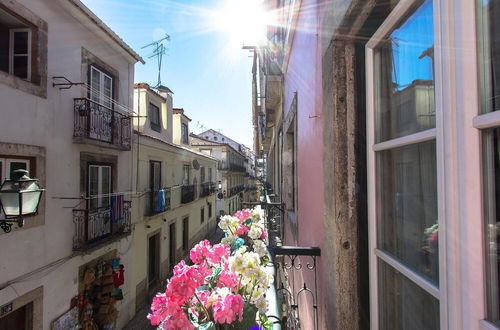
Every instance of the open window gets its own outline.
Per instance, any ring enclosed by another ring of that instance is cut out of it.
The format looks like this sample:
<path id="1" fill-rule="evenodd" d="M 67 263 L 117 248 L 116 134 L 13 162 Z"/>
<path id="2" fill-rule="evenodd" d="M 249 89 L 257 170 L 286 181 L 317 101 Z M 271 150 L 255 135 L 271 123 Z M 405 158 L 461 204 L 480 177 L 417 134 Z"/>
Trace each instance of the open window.
<path id="1" fill-rule="evenodd" d="M 34 58 L 36 58 L 34 43 L 36 35 L 36 27 L 24 20 L 20 18 L 15 14 L 0 5 L 0 70 L 1 70 L 24 80 L 31 81 L 34 76 L 35 63 Z"/>

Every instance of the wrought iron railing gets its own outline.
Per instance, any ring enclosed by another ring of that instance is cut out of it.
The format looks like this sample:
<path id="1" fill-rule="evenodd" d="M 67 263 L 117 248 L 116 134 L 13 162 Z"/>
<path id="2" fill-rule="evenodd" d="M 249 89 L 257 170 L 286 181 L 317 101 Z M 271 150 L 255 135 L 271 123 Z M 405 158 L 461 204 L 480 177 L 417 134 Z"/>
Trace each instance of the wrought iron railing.
<path id="1" fill-rule="evenodd" d="M 246 172 L 246 167 L 242 165 L 237 164 L 225 161 L 219 161 L 218 164 L 218 169 L 222 171 L 227 171 L 242 172 Z"/>
<path id="2" fill-rule="evenodd" d="M 214 193 L 215 191 L 215 183 L 209 182 L 204 183 L 200 184 L 200 189 L 199 196 L 200 198 L 208 196 Z"/>
<path id="3" fill-rule="evenodd" d="M 321 251 L 319 247 L 274 246 L 269 246 L 268 249 L 271 255 L 271 259 L 270 263 L 275 267 L 276 273 L 275 286 L 277 294 L 278 304 L 279 308 L 278 315 L 267 315 L 275 323 L 279 323 L 283 329 L 296 329 L 305 328 L 302 324 L 306 317 L 313 316 L 308 320 L 309 328 L 315 330 L 319 328 L 318 308 L 317 258 L 321 256 Z M 299 278 L 304 280 L 299 284 L 297 278 L 297 271 L 306 272 L 312 272 L 312 277 L 304 274 Z M 310 309 L 305 316 L 301 315 L 306 309 Z"/>
<path id="4" fill-rule="evenodd" d="M 194 201 L 195 197 L 195 185 L 183 185 L 181 189 L 181 203 L 186 204 L 184 203 L 188 203 Z"/>
<path id="5" fill-rule="evenodd" d="M 228 195 L 229 197 L 237 194 L 240 192 L 244 191 L 245 188 L 244 185 L 238 185 L 240 186 L 233 187 L 229 189 L 229 193 Z"/>
<path id="6" fill-rule="evenodd" d="M 156 190 L 149 192 L 149 208 L 146 213 L 148 215 L 152 215 L 156 214 L 170 210 L 171 206 L 171 192 L 170 188 L 166 188 L 162 189 Z"/>
<path id="7" fill-rule="evenodd" d="M 98 141 L 110 144 L 123 149 L 129 150 L 131 146 L 131 121 L 130 117 L 124 115 L 106 106 L 93 101 L 87 98 L 76 98 L 74 101 L 74 138 L 84 138 Z"/>
<path id="8" fill-rule="evenodd" d="M 104 207 L 93 209 L 73 209 L 73 220 L 75 224 L 75 232 L 73 240 L 73 250 L 78 251 L 85 250 L 102 242 L 118 235 L 130 233 L 131 229 L 131 201 L 124 201 L 115 207 Z"/>

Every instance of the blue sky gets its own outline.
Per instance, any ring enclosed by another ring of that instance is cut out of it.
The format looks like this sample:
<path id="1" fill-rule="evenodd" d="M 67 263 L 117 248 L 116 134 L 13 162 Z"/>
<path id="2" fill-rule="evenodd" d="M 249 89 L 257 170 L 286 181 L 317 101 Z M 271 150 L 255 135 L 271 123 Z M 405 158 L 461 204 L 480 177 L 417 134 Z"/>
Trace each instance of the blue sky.
<path id="1" fill-rule="evenodd" d="M 168 33 L 172 38 L 168 45 L 168 54 L 163 57 L 162 70 L 162 84 L 168 86 L 174 93 L 174 107 L 183 107 L 192 121 L 190 127 L 191 131 L 196 133 L 201 132 L 198 122 L 207 128 L 220 129 L 222 133 L 239 142 L 252 148 L 251 93 L 251 71 L 252 59 L 247 51 L 241 50 L 241 44 L 235 43 L 224 29 L 218 30 L 213 28 L 212 10 L 221 6 L 222 0 L 81 0 L 85 4 L 146 60 L 147 64 L 136 63 L 135 82 L 145 82 L 155 85 L 157 81 L 157 60 L 147 58 L 152 52 L 152 48 L 140 49 L 146 45 Z"/>

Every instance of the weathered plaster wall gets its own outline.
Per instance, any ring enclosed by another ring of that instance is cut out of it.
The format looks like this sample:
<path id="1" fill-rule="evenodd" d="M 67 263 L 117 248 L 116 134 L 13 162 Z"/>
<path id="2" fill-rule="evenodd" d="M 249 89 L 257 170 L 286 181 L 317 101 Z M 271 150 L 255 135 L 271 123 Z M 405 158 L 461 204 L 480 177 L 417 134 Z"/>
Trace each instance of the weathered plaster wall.
<path id="1" fill-rule="evenodd" d="M 45 0 L 18 0 L 22 4 L 48 23 L 47 97 L 43 98 L 5 85 L 0 85 L 0 94 L 2 118 L 0 122 L 0 141 L 45 147 L 45 175 L 43 179 L 45 191 L 45 220 L 43 225 L 15 231 L 7 235 L 0 235 L 0 242 L 0 305 L 7 303 L 19 296 L 43 286 L 43 329 L 49 329 L 51 321 L 68 310 L 70 299 L 77 294 L 79 266 L 111 249 L 117 249 L 119 254 L 127 252 L 128 242 L 126 238 L 93 251 L 88 255 L 71 257 L 74 229 L 72 210 L 80 200 L 61 200 L 56 197 L 80 197 L 80 152 L 90 152 L 115 155 L 118 160 L 117 191 L 127 192 L 131 189 L 129 177 L 131 163 L 130 152 L 73 144 L 73 98 L 86 96 L 86 92 L 78 85 L 65 91 L 52 87 L 51 77 L 62 75 L 74 82 L 84 81 L 82 74 L 82 47 L 110 65 L 119 73 L 117 91 L 119 103 L 131 108 L 131 90 L 134 72 L 134 67 L 129 57 L 120 53 L 111 40 L 104 37 L 97 31 L 93 31 L 75 19 L 59 1 Z M 21 280 L 15 280 L 21 276 L 60 259 L 62 264 Z M 128 303 L 128 280 L 123 287 L 125 299 L 118 307 Z M 126 313 L 120 313 L 118 327 L 125 323 Z M 122 261 L 127 268 L 128 258 L 122 254 Z M 12 280 L 13 284 L 3 287 L 5 283 Z"/>

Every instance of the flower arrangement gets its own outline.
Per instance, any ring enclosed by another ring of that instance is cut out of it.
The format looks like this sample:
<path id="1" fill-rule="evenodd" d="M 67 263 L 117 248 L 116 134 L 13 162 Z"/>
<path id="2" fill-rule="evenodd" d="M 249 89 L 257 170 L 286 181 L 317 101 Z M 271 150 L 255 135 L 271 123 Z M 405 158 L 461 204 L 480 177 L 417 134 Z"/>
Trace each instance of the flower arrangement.
<path id="1" fill-rule="evenodd" d="M 263 224 L 263 219 L 260 209 L 238 211 L 234 216 L 223 216 L 218 226 L 225 231 L 225 237 L 220 244 L 211 245 L 207 240 L 201 241 L 191 250 L 189 255 L 192 265 L 188 265 L 183 260 L 174 267 L 172 277 L 168 280 L 165 292 L 157 294 L 153 299 L 151 307 L 152 313 L 147 316 L 152 325 L 159 326 L 159 329 L 232 329 L 269 328 L 270 323 L 266 316 L 268 306 L 264 295 L 274 278 L 264 269 L 269 260 L 264 240 L 268 237 Z"/>

